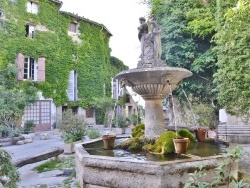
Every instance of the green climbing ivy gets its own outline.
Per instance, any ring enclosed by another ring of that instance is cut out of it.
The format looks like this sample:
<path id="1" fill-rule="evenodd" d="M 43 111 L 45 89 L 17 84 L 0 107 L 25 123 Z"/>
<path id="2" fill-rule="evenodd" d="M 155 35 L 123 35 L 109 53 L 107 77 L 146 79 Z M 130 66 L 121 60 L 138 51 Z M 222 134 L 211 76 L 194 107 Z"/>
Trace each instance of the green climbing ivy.
<path id="1" fill-rule="evenodd" d="M 96 24 L 92 21 L 77 16 L 73 14 L 66 14 L 58 11 L 60 5 L 50 0 L 42 0 L 38 1 L 39 9 L 38 15 L 26 12 L 26 4 L 29 0 L 18 0 L 16 3 L 8 0 L 2 0 L 0 3 L 1 10 L 4 11 L 5 19 L 0 19 L 0 43 L 1 47 L 0 56 L 0 69 L 5 68 L 8 63 L 15 64 L 17 54 L 20 53 L 35 58 L 46 57 L 46 71 L 45 82 L 36 83 L 37 88 L 42 91 L 44 97 L 49 98 L 53 98 L 54 102 L 57 106 L 67 103 L 70 105 L 78 105 L 84 108 L 90 105 L 92 97 L 111 96 L 111 86 L 110 82 L 112 78 L 126 66 L 117 65 L 111 62 L 109 43 L 110 34 L 104 28 L 101 24 Z M 68 78 L 70 69 L 78 72 L 78 102 L 68 102 L 66 91 L 68 86 Z M 68 29 L 71 21 L 77 21 L 79 24 L 79 39 L 81 39 L 81 43 L 73 41 L 71 36 L 68 35 Z M 27 24 L 45 26 L 48 31 L 35 31 L 35 38 L 30 38 L 25 36 L 25 26 Z"/>

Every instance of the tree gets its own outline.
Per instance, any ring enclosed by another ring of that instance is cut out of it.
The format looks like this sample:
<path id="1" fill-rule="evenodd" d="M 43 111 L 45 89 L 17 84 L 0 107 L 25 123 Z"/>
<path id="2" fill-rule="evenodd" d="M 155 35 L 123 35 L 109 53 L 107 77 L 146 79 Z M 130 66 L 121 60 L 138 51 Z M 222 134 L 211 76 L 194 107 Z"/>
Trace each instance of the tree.
<path id="1" fill-rule="evenodd" d="M 22 117 L 25 106 L 34 101 L 35 101 L 36 97 L 36 91 L 34 88 L 34 83 L 28 81 L 24 83 L 21 83 L 16 80 L 17 68 L 14 64 L 9 64 L 5 69 L 1 70 L 0 79 L 0 124 L 8 127 L 12 129 L 20 124 L 21 117 Z"/>
<path id="2" fill-rule="evenodd" d="M 105 97 L 99 97 L 101 98 L 94 97 L 91 105 L 93 105 L 91 106 L 97 110 L 103 110 L 105 114 L 104 121 L 105 126 L 107 126 L 110 122 L 111 124 L 111 119 L 109 123 L 108 118 L 108 113 L 112 111 L 114 107 L 115 103 L 114 99 L 113 99 L 109 97 L 103 96 Z"/>
<path id="3" fill-rule="evenodd" d="M 218 71 L 214 75 L 214 83 L 217 85 L 216 90 L 218 93 L 218 100 L 221 105 L 226 108 L 227 112 L 228 112 L 234 115 L 246 115 L 249 113 L 250 105 L 250 76 L 249 72 L 250 68 L 250 38 L 249 27 L 250 19 L 249 15 L 250 9 L 250 2 L 246 0 L 239 0 L 237 4 L 233 7 L 227 10 L 225 14 L 225 20 L 219 25 L 220 29 L 216 35 L 217 50 L 218 58 L 217 67 L 218 65 Z"/>
<path id="4" fill-rule="evenodd" d="M 164 1 L 160 0 L 150 0 L 146 1 L 151 8 L 151 14 L 156 14 L 158 19 L 157 19 L 162 28 L 163 33 L 162 34 L 163 53 L 162 58 L 166 60 L 166 62 L 169 66 L 182 67 L 187 69 L 193 72 L 193 76 L 184 80 L 179 88 L 175 90 L 180 101 L 186 101 L 185 95 L 182 91 L 182 88 L 186 91 L 187 95 L 192 98 L 192 101 L 197 102 L 203 102 L 211 104 L 214 104 L 216 97 L 215 93 L 211 92 L 214 87 L 213 80 L 213 75 L 216 70 L 215 61 L 216 63 L 216 55 L 213 51 L 213 45 L 210 41 L 215 32 L 215 23 L 211 6 L 209 4 L 194 0 L 178 0 L 174 1 L 168 0 Z"/>

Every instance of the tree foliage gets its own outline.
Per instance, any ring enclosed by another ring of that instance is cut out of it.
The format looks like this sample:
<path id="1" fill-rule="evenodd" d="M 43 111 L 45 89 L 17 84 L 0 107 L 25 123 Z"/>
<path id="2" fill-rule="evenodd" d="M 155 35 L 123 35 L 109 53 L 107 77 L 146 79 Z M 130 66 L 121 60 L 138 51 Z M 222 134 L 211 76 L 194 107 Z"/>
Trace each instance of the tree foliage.
<path id="1" fill-rule="evenodd" d="M 187 93 L 192 99 L 194 101 L 213 103 L 215 99 L 215 94 L 211 92 L 214 86 L 212 80 L 212 75 L 216 69 L 215 65 L 216 55 L 212 50 L 213 44 L 209 42 L 215 31 L 215 23 L 211 9 L 211 7 L 197 1 L 192 0 L 160 1 L 155 1 L 147 1 L 151 8 L 151 14 L 156 14 L 158 18 L 158 21 L 162 28 L 162 33 L 163 53 L 162 58 L 165 59 L 167 64 L 171 66 L 183 67 L 193 72 L 193 76 L 183 81 L 181 85 Z M 181 88 L 177 88 L 176 92 L 177 92 L 180 100 L 186 100 Z"/>
<path id="2" fill-rule="evenodd" d="M 176 91 L 180 100 L 185 100 L 182 90 L 182 87 L 186 92 L 191 102 L 199 102 L 212 104 L 218 108 L 224 106 L 229 113 L 238 115 L 248 114 L 250 107 L 249 97 L 250 95 L 249 73 L 250 57 L 249 43 L 250 35 L 248 30 L 249 26 L 249 1 L 245 0 L 226 0 L 228 1 L 218 0 L 211 1 L 205 0 L 177 0 L 173 1 L 169 0 L 145 0 L 141 2 L 148 4 L 151 10 L 151 14 L 157 14 L 158 21 L 162 28 L 162 35 L 163 57 L 169 66 L 174 66 L 186 68 L 193 72 L 193 76 L 183 81 L 181 85 Z"/>
<path id="3" fill-rule="evenodd" d="M 250 2 L 246 0 L 239 0 L 235 6 L 227 10 L 225 14 L 225 20 L 216 35 L 218 62 L 217 61 L 218 70 L 216 74 L 214 74 L 214 81 L 217 85 L 216 89 L 218 92 L 218 99 L 221 105 L 226 108 L 226 110 L 232 114 L 238 115 L 247 114 L 249 113 L 250 103 L 249 99 L 250 97 L 250 72 L 249 74 L 250 66 L 250 38 L 249 27 L 250 19 L 249 15 L 250 11 Z"/>
<path id="4" fill-rule="evenodd" d="M 24 83 L 21 83 L 16 80 L 17 67 L 16 66 L 12 64 L 8 64 L 6 68 L 1 71 L 0 78 L 0 125 L 4 125 L 10 128 L 13 128 L 21 124 L 20 122 L 22 117 L 25 106 L 31 103 L 35 100 L 36 100 L 37 95 L 36 94 L 36 90 L 34 86 L 34 83 L 28 81 Z"/>
<path id="5" fill-rule="evenodd" d="M 6 187 L 17 188 L 17 182 L 20 181 L 20 176 L 19 172 L 18 172 L 16 167 L 11 163 L 11 157 L 9 153 L 4 150 L 0 148 L 0 187 Z"/>

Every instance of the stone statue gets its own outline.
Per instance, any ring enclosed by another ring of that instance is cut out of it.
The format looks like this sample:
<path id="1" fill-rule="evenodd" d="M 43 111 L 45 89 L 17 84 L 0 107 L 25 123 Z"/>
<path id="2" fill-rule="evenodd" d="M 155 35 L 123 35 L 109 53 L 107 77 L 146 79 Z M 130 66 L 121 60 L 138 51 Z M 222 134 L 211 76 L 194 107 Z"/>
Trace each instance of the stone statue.
<path id="1" fill-rule="evenodd" d="M 161 59 L 162 50 L 161 41 L 161 35 L 160 37 L 161 30 L 159 26 L 156 21 L 156 16 L 154 15 L 152 15 L 150 21 L 150 29 L 151 41 L 153 42 L 154 46 L 154 55 L 156 59 L 156 60 Z"/>
<path id="2" fill-rule="evenodd" d="M 146 19 L 144 17 L 140 17 L 139 19 L 140 25 L 138 28 L 138 36 L 139 40 L 141 43 L 141 56 L 143 56 L 144 50 L 144 38 L 147 33 L 148 35 L 148 26 L 146 22 Z"/>
<path id="3" fill-rule="evenodd" d="M 161 35 L 160 37 L 161 30 L 157 23 L 156 24 L 156 19 L 155 15 L 152 15 L 149 24 L 150 22 L 150 33 L 148 33 L 148 26 L 144 17 L 139 18 L 140 24 L 138 28 L 138 37 L 141 43 L 141 54 L 140 56 L 141 60 L 137 63 L 137 68 L 146 68 L 163 66 L 167 65 L 161 59 L 162 50 L 161 41 Z"/>

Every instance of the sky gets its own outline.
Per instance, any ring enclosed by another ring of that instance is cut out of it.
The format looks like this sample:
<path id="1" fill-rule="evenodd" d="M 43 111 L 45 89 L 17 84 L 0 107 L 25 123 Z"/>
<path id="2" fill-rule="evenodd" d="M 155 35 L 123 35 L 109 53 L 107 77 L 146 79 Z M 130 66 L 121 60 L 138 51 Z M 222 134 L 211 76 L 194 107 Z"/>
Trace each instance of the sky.
<path id="1" fill-rule="evenodd" d="M 143 17 L 147 18 L 149 11 L 147 6 L 140 3 L 139 4 L 140 0 L 62 0 L 63 4 L 60 10 L 69 12 L 74 13 L 96 22 L 104 25 L 113 35 L 110 39 L 110 43 L 109 44 L 112 50 L 111 55 L 116 57 L 122 61 L 126 65 L 130 68 L 136 68 L 137 64 L 139 60 L 140 50 L 140 43 L 138 37 L 138 32 L 137 28 L 140 24 L 139 23 L 139 17 Z"/>

